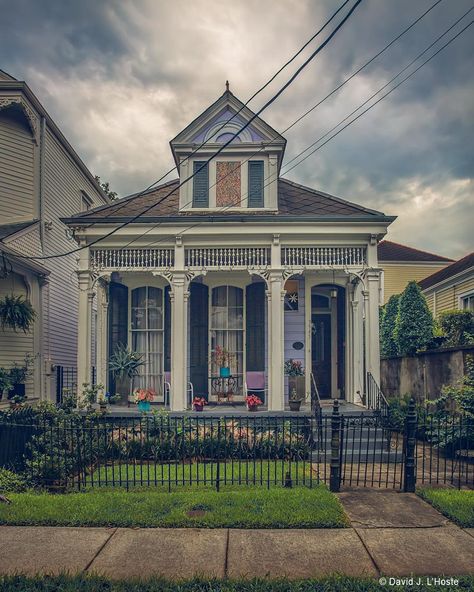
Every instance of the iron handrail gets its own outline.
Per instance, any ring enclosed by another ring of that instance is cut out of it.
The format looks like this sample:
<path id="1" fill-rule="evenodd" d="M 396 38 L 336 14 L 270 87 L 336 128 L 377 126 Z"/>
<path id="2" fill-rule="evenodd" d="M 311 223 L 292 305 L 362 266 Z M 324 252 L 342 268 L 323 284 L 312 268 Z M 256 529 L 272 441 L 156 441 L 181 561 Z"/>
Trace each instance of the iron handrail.
<path id="1" fill-rule="evenodd" d="M 311 372 L 311 405 L 312 411 L 315 415 L 321 413 L 321 402 L 320 397 L 315 378 L 313 372 Z"/>
<path id="2" fill-rule="evenodd" d="M 388 402 L 380 387 L 371 373 L 367 371 L 367 407 L 379 413 L 384 418 L 388 417 L 388 412 L 389 406 Z"/>

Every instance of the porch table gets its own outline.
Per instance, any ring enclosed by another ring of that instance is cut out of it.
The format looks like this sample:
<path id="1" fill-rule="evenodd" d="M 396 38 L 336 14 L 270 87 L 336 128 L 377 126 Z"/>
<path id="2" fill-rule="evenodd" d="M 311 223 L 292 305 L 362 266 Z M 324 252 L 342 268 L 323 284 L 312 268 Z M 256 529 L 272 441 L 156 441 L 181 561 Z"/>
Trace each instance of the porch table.
<path id="1" fill-rule="evenodd" d="M 208 377 L 211 385 L 211 396 L 213 395 L 217 396 L 217 402 L 219 403 L 224 401 L 227 402 L 233 402 L 233 398 L 236 393 L 238 386 L 238 378 L 231 375 L 227 377 L 215 376 Z"/>

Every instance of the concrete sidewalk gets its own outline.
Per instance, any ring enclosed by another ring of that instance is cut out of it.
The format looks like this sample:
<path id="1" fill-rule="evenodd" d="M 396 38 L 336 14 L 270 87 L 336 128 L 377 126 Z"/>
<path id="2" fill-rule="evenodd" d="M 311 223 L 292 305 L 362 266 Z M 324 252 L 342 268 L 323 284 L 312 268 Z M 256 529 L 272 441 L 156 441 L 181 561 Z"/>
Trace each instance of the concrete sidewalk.
<path id="1" fill-rule="evenodd" d="M 421 575 L 461 575 L 474 573 L 474 529 L 463 530 L 451 523 L 430 506 L 414 495 L 380 491 L 359 491 L 345 492 L 338 495 L 352 521 L 352 528 L 338 529 L 252 530 L 230 529 L 160 529 L 37 527 L 0 526 L 0 542 L 5 550 L 0 556 L 0 574 L 22 574 L 95 573 L 114 579 L 137 578 L 146 579 L 153 576 L 161 576 L 172 579 L 183 579 L 199 576 L 220 578 L 267 577 L 309 578 L 338 573 L 354 576 L 376 577 L 381 574 L 390 576 Z"/>

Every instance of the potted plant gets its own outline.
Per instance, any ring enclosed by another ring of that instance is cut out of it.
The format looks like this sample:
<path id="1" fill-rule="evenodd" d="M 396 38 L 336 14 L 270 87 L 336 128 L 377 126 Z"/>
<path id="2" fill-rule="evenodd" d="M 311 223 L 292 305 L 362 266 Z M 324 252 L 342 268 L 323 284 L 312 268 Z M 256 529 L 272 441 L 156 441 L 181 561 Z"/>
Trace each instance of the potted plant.
<path id="1" fill-rule="evenodd" d="M 33 363 L 33 357 L 27 353 L 24 360 L 24 365 L 20 366 L 15 362 L 13 366 L 10 370 L 10 377 L 11 385 L 9 393 L 10 398 L 16 395 L 23 397 L 25 396 L 26 385 L 26 381 L 31 374 L 31 367 Z"/>
<path id="2" fill-rule="evenodd" d="M 26 394 L 22 396 L 20 395 L 15 395 L 9 399 L 10 408 L 13 409 L 17 409 L 21 407 L 25 402 L 27 398 Z"/>
<path id="3" fill-rule="evenodd" d="M 304 395 L 298 394 L 295 388 L 294 388 L 290 391 L 289 398 L 289 403 L 290 411 L 294 411 L 296 412 L 300 411 L 300 408 L 302 403 L 305 398 Z"/>
<path id="4" fill-rule="evenodd" d="M 30 330 L 36 317 L 36 313 L 31 304 L 24 296 L 20 295 L 17 296 L 12 294 L 13 295 L 7 295 L 2 299 L 0 299 L 0 323 L 3 330 L 8 327 L 14 330 L 14 331 L 21 330 L 26 333 Z"/>
<path id="5" fill-rule="evenodd" d="M 298 399 L 301 406 L 301 402 L 305 397 L 305 373 L 301 361 L 290 359 L 285 362 L 285 368 L 284 366 L 285 373 L 288 377 L 289 401 L 293 401 L 295 406 Z M 297 410 L 292 408 L 290 402 L 290 410 Z"/>
<path id="6" fill-rule="evenodd" d="M 207 405 L 207 401 L 205 398 L 195 396 L 192 402 L 193 408 L 193 409 L 198 412 L 202 412 L 205 405 Z"/>
<path id="7" fill-rule="evenodd" d="M 134 379 L 139 375 L 140 367 L 144 365 L 143 356 L 121 344 L 118 344 L 115 349 L 114 352 L 109 361 L 109 368 L 116 378 L 129 380 L 129 401 L 133 391 L 133 387 Z"/>
<path id="8" fill-rule="evenodd" d="M 254 412 L 258 410 L 258 405 L 262 405 L 262 401 L 258 396 L 254 395 L 249 395 L 245 397 L 245 398 L 248 410 L 251 412 Z"/>
<path id="9" fill-rule="evenodd" d="M 101 398 L 103 398 L 103 392 L 104 386 L 101 384 L 97 384 L 83 383 L 83 389 L 81 397 L 79 406 L 87 411 L 91 411 L 94 404 L 97 403 L 101 404 Z"/>
<path id="10" fill-rule="evenodd" d="M 99 404 L 99 409 L 102 414 L 105 414 L 107 411 L 108 399 L 106 395 L 105 395 L 102 390 L 98 395 L 97 400 Z"/>
<path id="11" fill-rule="evenodd" d="M 153 400 L 157 393 L 153 389 L 143 388 L 139 388 L 134 391 L 134 400 L 137 405 L 140 412 L 146 413 L 150 411 L 151 406 L 150 404 Z"/>
<path id="12" fill-rule="evenodd" d="M 219 374 L 222 377 L 229 377 L 231 374 L 230 369 L 230 365 L 235 355 L 224 347 L 218 345 L 215 349 L 214 354 L 213 353 L 215 364 L 220 367 Z"/>

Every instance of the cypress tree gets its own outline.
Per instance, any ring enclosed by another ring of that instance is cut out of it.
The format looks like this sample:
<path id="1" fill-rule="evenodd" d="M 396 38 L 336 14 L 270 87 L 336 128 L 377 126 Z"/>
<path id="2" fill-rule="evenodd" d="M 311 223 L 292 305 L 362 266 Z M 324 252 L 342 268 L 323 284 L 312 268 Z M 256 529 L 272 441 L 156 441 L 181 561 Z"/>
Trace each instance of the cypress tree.
<path id="1" fill-rule="evenodd" d="M 381 324 L 380 332 L 381 346 L 381 355 L 386 357 L 398 355 L 398 345 L 394 335 L 399 306 L 400 295 L 392 295 L 389 299 L 384 308 L 385 309 Z"/>
<path id="2" fill-rule="evenodd" d="M 400 298 L 394 334 L 398 349 L 399 355 L 414 355 L 418 350 L 426 348 L 433 338 L 434 328 L 434 323 L 433 318 L 428 306 L 419 286 L 416 281 L 411 281 L 406 287 Z"/>

